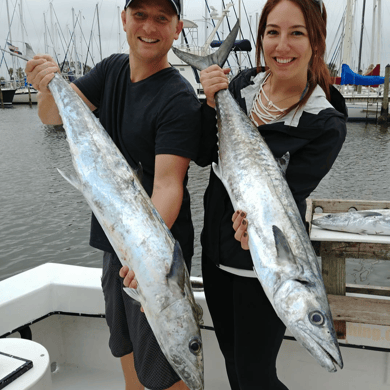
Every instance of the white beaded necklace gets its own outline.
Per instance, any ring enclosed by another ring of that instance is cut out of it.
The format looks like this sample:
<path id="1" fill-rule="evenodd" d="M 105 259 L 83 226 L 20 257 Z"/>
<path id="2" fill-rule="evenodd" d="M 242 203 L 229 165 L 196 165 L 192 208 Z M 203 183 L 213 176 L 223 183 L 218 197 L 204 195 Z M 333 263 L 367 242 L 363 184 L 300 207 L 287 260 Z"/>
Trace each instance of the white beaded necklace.
<path id="1" fill-rule="evenodd" d="M 273 120 L 280 116 L 285 110 L 278 107 L 269 99 L 265 92 L 263 88 L 265 84 L 271 73 L 269 73 L 263 80 L 253 102 L 252 108 L 250 113 L 250 117 L 254 123 L 258 126 L 260 125 L 255 118 L 253 114 L 254 114 L 264 123 L 268 123 Z M 264 105 L 261 98 L 262 94 L 268 103 L 267 106 Z"/>

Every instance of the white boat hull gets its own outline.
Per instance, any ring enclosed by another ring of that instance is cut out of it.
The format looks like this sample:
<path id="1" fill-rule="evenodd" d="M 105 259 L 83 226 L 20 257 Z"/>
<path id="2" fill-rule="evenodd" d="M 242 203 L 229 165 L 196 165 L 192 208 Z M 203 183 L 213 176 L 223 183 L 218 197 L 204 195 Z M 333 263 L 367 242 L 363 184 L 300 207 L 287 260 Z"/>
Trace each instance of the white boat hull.
<path id="1" fill-rule="evenodd" d="M 49 353 L 52 370 L 52 390 L 101 389 L 124 390 L 124 382 L 119 361 L 111 355 L 108 346 L 109 333 L 104 316 L 104 302 L 100 284 L 101 269 L 55 264 L 46 264 L 0 282 L 0 337 L 21 337 L 17 330 L 24 326 L 31 328 L 32 340 L 44 346 Z M 382 390 L 388 389 L 390 385 L 390 353 L 385 351 L 376 351 L 346 348 L 342 348 L 345 368 L 332 375 L 322 369 L 310 355 L 296 341 L 285 339 L 282 345 L 277 364 L 279 378 L 284 382 L 289 389 L 310 390 L 365 390 L 369 389 Z M 219 350 L 212 323 L 202 291 L 195 291 L 195 299 L 202 305 L 204 312 L 204 324 L 202 333 L 205 355 L 205 390 L 224 390 L 229 389 L 223 358 Z M 390 329 L 385 327 L 353 324 L 347 323 L 347 343 L 390 349 Z M 0 351 L 7 352 L 2 350 L 2 341 L 0 338 Z M 32 369 L 23 375 L 31 375 Z M 266 334 L 258 334 L 266 339 Z M 24 390 L 15 386 L 15 390 Z"/>

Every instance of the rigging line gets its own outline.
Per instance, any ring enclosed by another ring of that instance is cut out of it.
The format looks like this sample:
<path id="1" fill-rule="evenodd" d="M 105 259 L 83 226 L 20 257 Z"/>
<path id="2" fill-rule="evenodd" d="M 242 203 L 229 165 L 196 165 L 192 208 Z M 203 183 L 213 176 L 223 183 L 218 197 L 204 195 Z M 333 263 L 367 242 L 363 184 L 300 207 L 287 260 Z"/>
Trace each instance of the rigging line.
<path id="1" fill-rule="evenodd" d="M 211 14 L 209 6 L 207 0 L 205 0 L 205 1 L 209 14 Z M 216 32 L 217 37 L 220 42 L 221 40 L 218 32 Z M 213 26 L 214 28 L 215 26 L 215 24 L 213 19 L 211 19 Z M 230 65 L 228 59 L 226 60 L 228 61 L 226 61 L 230 69 Z M 205 42 L 207 39 L 207 37 L 205 37 Z M 223 5 L 225 9 L 225 4 L 223 4 Z M 230 28 L 229 26 L 229 30 L 230 32 Z M 228 20 L 227 17 L 226 19 Z M 206 22 L 207 24 L 207 21 Z"/>
<path id="2" fill-rule="evenodd" d="M 81 63 L 80 57 L 77 51 L 77 42 L 76 42 L 74 37 L 70 40 L 74 42 L 73 43 L 75 48 L 76 60 L 77 61 Z M 79 19 L 80 14 L 78 14 L 76 18 L 75 22 L 73 26 L 73 31 L 74 33 L 77 25 L 78 24 L 79 24 L 82 36 L 83 34 L 81 28 L 81 24 L 79 20 L 80 18 Z"/>
<path id="3" fill-rule="evenodd" d="M 231 29 L 228 17 L 226 16 L 227 25 L 228 25 L 229 32 L 231 32 Z M 239 64 L 239 60 L 236 52 L 234 52 L 234 56 L 235 54 L 237 64 Z M 222 1 L 224 9 L 226 8 L 225 1 L 223 0 Z M 230 65 L 228 61 L 227 61 L 229 66 L 230 68 Z"/>
<path id="4" fill-rule="evenodd" d="M 8 37 L 9 38 L 12 25 L 15 16 L 17 3 L 15 5 L 11 19 L 9 28 L 8 32 L 4 46 L 5 50 L 7 47 L 7 42 L 9 41 Z M 2 66 L 3 60 L 6 65 L 6 67 L 9 74 L 9 69 L 5 59 L 5 52 L 2 51 L 2 58 L 0 62 L 0 67 Z M 13 43 L 11 42 L 10 42 L 11 44 Z"/>
<path id="5" fill-rule="evenodd" d="M 341 19 L 337 30 L 335 36 L 334 40 L 329 51 L 329 53 L 331 53 L 337 37 L 340 29 L 341 29 L 343 24 L 343 20 L 345 19 L 346 13 L 346 7 L 345 7 L 343 15 Z M 343 35 L 342 32 L 341 35 Z"/>
<path id="6" fill-rule="evenodd" d="M 69 52 L 70 46 L 73 40 L 74 33 L 72 31 L 71 35 L 67 48 L 64 58 L 64 60 L 62 64 L 61 71 L 62 74 L 63 70 L 63 69 L 65 65 L 66 58 Z M 68 61 L 69 63 L 69 69 L 70 67 L 70 61 Z"/>
<path id="7" fill-rule="evenodd" d="M 244 6 L 244 11 L 246 15 L 248 25 L 249 25 L 250 34 L 252 38 L 253 44 L 254 42 L 254 47 L 256 46 L 254 38 L 252 31 L 252 28 L 250 23 L 249 22 L 248 14 L 246 10 L 245 4 L 246 3 L 242 2 L 243 8 Z M 248 57 L 251 69 L 253 67 L 251 59 L 249 54 L 248 52 Z"/>
<path id="8" fill-rule="evenodd" d="M 81 34 L 84 40 L 85 45 L 87 46 L 89 45 L 86 40 L 83 32 L 81 28 L 81 25 L 80 20 L 78 23 L 80 27 Z M 91 32 L 93 31 L 94 22 L 95 18 L 95 14 L 94 13 L 94 18 L 93 20 Z M 95 65 L 95 64 L 92 57 L 91 57 L 93 65 Z M 86 56 L 85 62 L 86 62 L 87 58 Z"/>
<path id="9" fill-rule="evenodd" d="M 52 45 L 51 47 L 55 49 L 54 47 L 54 43 L 49 29 L 47 29 L 47 34 L 48 32 L 49 39 Z M 58 66 L 60 66 L 60 64 L 59 59 L 57 55 L 56 50 L 54 50 L 55 61 L 57 62 Z M 61 43 L 62 45 L 62 40 Z"/>
<path id="10" fill-rule="evenodd" d="M 62 39 L 60 35 L 60 38 L 63 52 L 65 52 L 65 50 L 63 42 L 66 44 L 66 39 L 62 30 L 60 26 L 60 24 L 55 10 L 53 6 L 53 11 L 56 19 L 57 21 L 57 25 L 59 26 L 59 30 L 62 35 Z M 54 48 L 54 43 L 52 40 L 53 46 Z M 58 60 L 58 65 L 60 65 Z"/>
<path id="11" fill-rule="evenodd" d="M 94 24 L 95 22 L 96 10 L 95 10 L 92 24 L 90 37 L 89 42 L 87 47 L 87 51 L 85 61 L 84 67 L 83 74 L 85 74 L 87 63 L 88 56 L 90 51 L 90 48 L 92 40 L 92 36 Z M 94 67 L 95 65 L 93 58 L 91 53 L 91 59 L 92 61 Z"/>

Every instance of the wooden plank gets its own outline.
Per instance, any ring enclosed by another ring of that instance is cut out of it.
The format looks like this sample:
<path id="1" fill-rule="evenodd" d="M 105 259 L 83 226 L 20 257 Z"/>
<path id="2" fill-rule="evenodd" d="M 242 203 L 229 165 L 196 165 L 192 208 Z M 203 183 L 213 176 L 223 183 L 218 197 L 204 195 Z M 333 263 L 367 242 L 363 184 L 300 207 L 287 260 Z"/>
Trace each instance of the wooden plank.
<path id="1" fill-rule="evenodd" d="M 320 253 L 322 260 L 322 274 L 326 290 L 328 294 L 339 295 L 345 295 L 346 291 L 346 278 L 345 261 L 345 257 L 342 252 L 334 251 L 332 242 L 321 242 Z"/>
<path id="2" fill-rule="evenodd" d="M 338 242 L 331 241 L 327 242 L 321 242 L 321 252 L 323 256 L 328 256 L 332 254 L 337 254 L 338 258 L 347 257 L 354 258 L 371 259 L 386 260 L 390 260 L 390 245 L 388 244 L 370 243 L 348 242 Z"/>
<path id="3" fill-rule="evenodd" d="M 313 212 L 316 207 L 321 207 L 324 213 L 328 213 L 347 212 L 350 208 L 354 208 L 357 210 L 384 209 L 390 209 L 390 201 L 378 201 L 356 200 L 350 200 L 338 199 L 334 200 L 330 199 L 311 199 L 313 206 Z"/>
<path id="4" fill-rule="evenodd" d="M 334 327 L 336 334 L 338 340 L 346 340 L 347 336 L 346 323 L 346 321 L 344 321 L 334 320 Z"/>
<path id="5" fill-rule="evenodd" d="M 370 295 L 383 296 L 390 297 L 390 287 L 376 286 L 369 285 L 347 284 L 346 285 L 346 292 L 351 293 Z"/>
<path id="6" fill-rule="evenodd" d="M 390 300 L 383 300 L 367 298 L 348 297 L 346 296 L 328 295 L 328 298 L 333 318 L 335 322 L 340 320 L 348 322 L 368 324 L 386 326 L 390 326 Z"/>

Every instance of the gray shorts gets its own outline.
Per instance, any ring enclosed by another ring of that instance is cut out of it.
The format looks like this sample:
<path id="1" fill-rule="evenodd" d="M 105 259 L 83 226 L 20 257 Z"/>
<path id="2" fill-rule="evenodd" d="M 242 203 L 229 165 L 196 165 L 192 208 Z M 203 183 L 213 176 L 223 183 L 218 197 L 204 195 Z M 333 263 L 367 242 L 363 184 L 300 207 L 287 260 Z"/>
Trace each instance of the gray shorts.
<path id="1" fill-rule="evenodd" d="M 114 357 L 121 357 L 134 352 L 134 363 L 138 378 L 141 384 L 151 390 L 165 390 L 173 385 L 181 379 L 172 368 L 162 352 L 146 318 L 145 314 L 141 312 L 139 303 L 132 299 L 123 289 L 123 280 L 119 275 L 119 271 L 122 266 L 117 256 L 108 252 L 104 252 L 103 261 L 103 268 L 102 285 L 105 302 L 106 320 L 110 330 L 109 347 Z"/>

